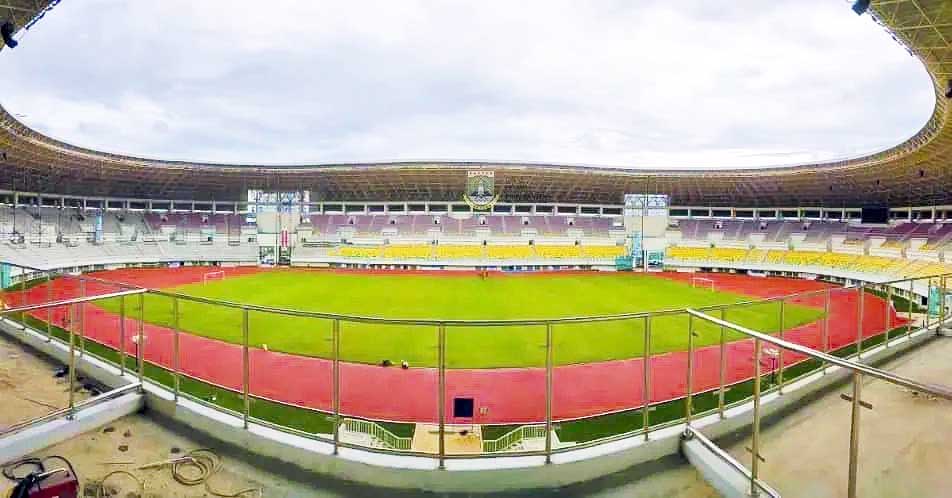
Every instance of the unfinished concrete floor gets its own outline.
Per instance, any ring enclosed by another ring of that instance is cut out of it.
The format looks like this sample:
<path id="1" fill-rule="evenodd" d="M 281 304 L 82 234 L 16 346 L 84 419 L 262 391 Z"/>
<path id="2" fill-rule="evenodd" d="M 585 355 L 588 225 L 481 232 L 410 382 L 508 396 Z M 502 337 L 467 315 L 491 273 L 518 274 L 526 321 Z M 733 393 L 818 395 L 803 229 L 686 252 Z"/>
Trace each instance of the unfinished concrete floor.
<path id="1" fill-rule="evenodd" d="M 24 349 L 20 343 L 0 334 L 0 428 L 35 418 L 68 406 L 68 376 L 54 377 L 54 372 L 63 365 L 35 354 L 30 350 Z M 78 382 L 79 386 L 75 394 L 75 402 L 88 398 L 90 393 L 81 387 L 83 382 Z"/>
<path id="2" fill-rule="evenodd" d="M 952 496 L 952 472 L 949 467 L 952 457 L 952 402 L 929 398 L 880 380 L 864 379 L 861 399 L 874 405 L 872 410 L 861 409 L 858 476 L 858 495 L 866 498 L 907 496 L 920 498 Z M 845 496 L 847 491 L 848 459 L 851 404 L 839 397 L 841 393 L 851 394 L 851 385 L 847 384 L 779 420 L 761 432 L 761 454 L 767 461 L 761 465 L 761 477 L 786 498 L 797 497 L 823 498 Z M 951 386 L 952 379 L 952 339 L 940 337 L 881 366 L 885 370 L 923 382 Z M 726 447 L 733 456 L 750 467 L 750 455 L 744 448 L 750 446 L 749 437 Z"/>

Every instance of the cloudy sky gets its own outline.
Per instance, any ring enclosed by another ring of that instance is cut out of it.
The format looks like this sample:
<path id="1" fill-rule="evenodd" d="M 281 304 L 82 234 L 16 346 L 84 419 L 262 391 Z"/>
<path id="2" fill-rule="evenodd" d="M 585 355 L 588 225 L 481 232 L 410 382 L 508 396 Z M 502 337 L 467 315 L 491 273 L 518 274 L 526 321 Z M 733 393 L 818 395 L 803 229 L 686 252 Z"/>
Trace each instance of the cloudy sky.
<path id="1" fill-rule="evenodd" d="M 429 159 L 477 159 L 559 162 L 632 167 L 746 167 L 843 158 L 887 148 L 914 134 L 929 118 L 934 100 L 923 67 L 867 16 L 857 17 L 843 0 L 730 1 L 688 0 L 560 0 L 400 1 L 85 0 L 64 2 L 22 37 L 20 47 L 0 54 L 2 104 L 29 125 L 56 138 L 87 147 L 151 157 L 259 164 Z"/>

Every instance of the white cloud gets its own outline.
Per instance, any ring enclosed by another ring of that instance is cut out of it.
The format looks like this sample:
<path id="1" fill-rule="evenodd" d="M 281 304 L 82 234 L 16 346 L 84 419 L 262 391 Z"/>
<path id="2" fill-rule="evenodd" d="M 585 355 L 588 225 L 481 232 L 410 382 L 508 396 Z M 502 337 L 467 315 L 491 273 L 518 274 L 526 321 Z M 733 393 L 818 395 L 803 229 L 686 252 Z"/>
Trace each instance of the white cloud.
<path id="1" fill-rule="evenodd" d="M 705 1 L 579 2 L 567 0 L 501 1 L 284 1 L 90 0 L 62 3 L 0 59 L 5 76 L 0 86 L 3 104 L 39 130 L 77 145 L 152 157 L 250 163 L 315 162 L 421 159 L 491 159 L 596 164 L 638 167 L 744 167 L 841 158 L 887 148 L 915 133 L 932 112 L 932 89 L 924 69 L 867 17 L 856 17 L 845 2 L 810 0 L 765 3 L 753 0 L 713 3 Z"/>

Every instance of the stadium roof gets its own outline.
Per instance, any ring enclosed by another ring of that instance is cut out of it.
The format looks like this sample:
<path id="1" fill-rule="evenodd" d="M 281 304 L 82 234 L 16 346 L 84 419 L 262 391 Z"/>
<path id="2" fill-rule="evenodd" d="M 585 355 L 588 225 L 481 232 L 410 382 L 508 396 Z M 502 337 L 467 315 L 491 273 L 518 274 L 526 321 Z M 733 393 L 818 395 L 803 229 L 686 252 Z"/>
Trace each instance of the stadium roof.
<path id="1" fill-rule="evenodd" d="M 568 165 L 488 162 L 407 162 L 265 166 L 216 164 L 158 160 L 105 153 L 60 142 L 30 129 L 0 106 L 0 152 L 0 188 L 65 194 L 134 197 L 240 200 L 248 188 L 312 191 L 312 200 L 379 201 L 460 200 L 467 170 L 483 168 L 494 169 L 504 202 L 620 203 L 625 192 L 670 193 L 673 204 L 700 206 L 800 206 L 923 205 L 952 204 L 952 126 L 948 122 L 948 100 L 945 95 L 952 72 L 952 3 L 944 0 L 873 0 L 869 13 L 927 67 L 935 89 L 936 103 L 932 118 L 914 137 L 888 150 L 850 160 L 760 169 L 684 170 L 635 170 Z M 0 0 L 0 13 L 21 29 L 53 2 L 45 0 Z"/>

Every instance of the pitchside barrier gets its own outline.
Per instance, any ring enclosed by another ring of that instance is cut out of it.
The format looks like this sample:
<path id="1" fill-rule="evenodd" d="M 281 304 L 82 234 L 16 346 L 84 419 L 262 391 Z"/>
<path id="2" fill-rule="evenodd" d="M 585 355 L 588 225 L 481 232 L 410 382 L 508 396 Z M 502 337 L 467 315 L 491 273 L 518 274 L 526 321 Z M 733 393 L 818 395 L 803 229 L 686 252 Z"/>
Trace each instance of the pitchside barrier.
<path id="1" fill-rule="evenodd" d="M 394 319 L 286 309 L 222 301 L 133 286 L 86 275 L 70 275 L 21 267 L 2 295 L 0 318 L 69 346 L 70 366 L 87 354 L 116 365 L 122 374 L 169 389 L 177 403 L 181 397 L 242 418 L 245 428 L 253 423 L 342 447 L 385 453 L 431 457 L 442 467 L 447 459 L 526 455 L 544 456 L 549 463 L 553 455 L 630 438 L 649 438 L 659 430 L 712 415 L 724 418 L 730 408 L 753 403 L 751 486 L 758 490 L 760 401 L 768 393 L 782 394 L 793 381 L 825 374 L 830 364 L 853 372 L 848 495 L 856 494 L 861 379 L 867 376 L 944 399 L 952 399 L 952 390 L 901 377 L 858 362 L 873 348 L 887 348 L 909 339 L 913 330 L 939 330 L 947 321 L 947 306 L 936 306 L 936 316 L 926 312 L 932 299 L 945 303 L 948 274 L 838 287 L 829 286 L 792 294 L 722 305 L 597 316 L 524 320 L 458 320 Z M 432 332 L 433 367 L 423 368 L 378 368 L 370 378 L 360 375 L 368 366 L 349 363 L 346 353 L 356 325 L 374 326 L 378 335 L 413 328 Z M 560 366 L 560 340 L 573 333 L 598 334 L 600 324 L 624 323 L 633 349 L 627 360 L 597 364 L 597 390 L 591 382 Z M 506 334 L 526 334 L 540 346 L 526 351 L 539 361 L 535 368 L 455 371 L 448 380 L 448 363 L 471 347 L 466 334 L 494 329 Z M 209 346 L 202 338 L 180 332 L 181 305 L 223 308 L 241 340 L 237 347 L 222 347 L 213 362 L 188 348 Z M 265 315 L 281 316 L 283 325 L 327 346 L 323 359 L 273 352 L 251 339 L 256 320 Z M 458 376 L 498 374 L 519 369 L 521 391 L 513 385 L 474 394 L 520 405 L 520 412 L 505 404 L 487 404 L 453 384 Z M 686 351 L 657 355 L 658 329 L 685 334 Z M 752 309 L 777 315 L 771 330 L 754 330 L 735 323 Z M 790 327 L 792 310 L 807 306 L 824 312 L 818 321 Z M 169 314 L 158 323 L 145 323 L 146 306 L 158 306 Z M 390 387 L 407 381 L 408 390 L 396 396 L 378 391 L 383 379 Z M 104 313 L 94 302 L 106 299 L 119 300 L 118 314 Z M 494 421 L 497 412 L 508 410 L 513 421 Z M 71 397 L 67 411 L 55 414 L 68 416 L 77 404 Z M 731 281 L 725 278 L 717 287 L 730 292 Z M 939 291 L 917 292 L 923 282 Z M 780 281 L 787 288 L 800 281 Z M 462 406 L 467 416 L 452 412 Z"/>

